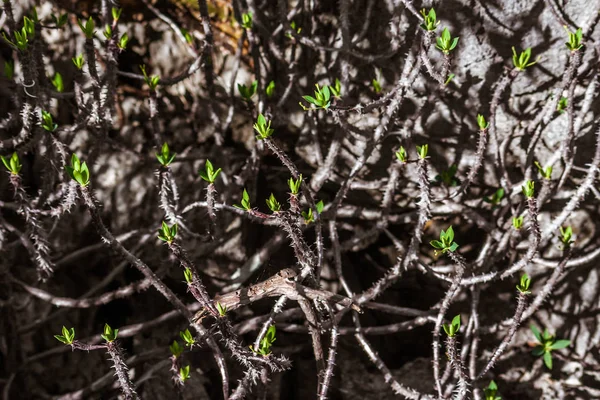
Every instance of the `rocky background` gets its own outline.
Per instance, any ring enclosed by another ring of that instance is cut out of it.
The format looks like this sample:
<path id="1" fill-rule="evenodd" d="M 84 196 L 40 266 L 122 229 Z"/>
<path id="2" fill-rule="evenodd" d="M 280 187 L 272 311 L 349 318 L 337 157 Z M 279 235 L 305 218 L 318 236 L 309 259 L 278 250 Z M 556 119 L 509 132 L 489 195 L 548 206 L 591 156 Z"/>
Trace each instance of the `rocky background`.
<path id="1" fill-rule="evenodd" d="M 600 399 L 599 195 L 597 177 L 600 164 L 598 73 L 600 3 L 580 0 L 491 0 L 414 1 L 404 0 L 269 1 L 242 0 L 38 1 L 3 0 L 0 26 L 6 38 L 0 42 L 0 152 L 7 162 L 0 175 L 0 383 L 3 399 L 222 399 L 389 399 Z M 279 293 L 219 314 L 214 310 L 219 296 L 263 282 L 286 267 L 297 271 L 295 285 L 321 292 L 315 297 L 295 287 L 282 309 Z M 546 365 L 531 324 L 566 344 L 551 350 L 552 369 Z M 276 336 L 269 355 L 255 355 L 249 348 L 264 331 L 274 321 Z M 82 186 L 65 171 L 74 153 L 89 166 L 90 182 Z M 452 226 L 458 249 L 443 252 L 429 244 Z M 302 96 L 315 96 L 315 84 L 333 88 L 328 104 L 310 105 Z M 272 124 L 273 136 L 262 141 L 253 127 L 261 114 Z M 25 49 L 14 47 L 26 17 L 34 26 Z M 176 238 L 168 244 L 157 236 L 162 223 L 179 226 Z M 361 313 L 322 298 L 329 292 L 351 299 Z M 75 329 L 75 346 L 65 345 L 56 339 L 63 327 Z M 212 185 L 200 176 L 209 161 L 221 171 Z M 287 180 L 302 173 L 303 183 L 299 196 L 291 196 Z M 156 160 L 166 142 L 175 159 L 166 167 Z M 119 331 L 115 343 L 100 337 L 106 324 Z M 238 86 L 256 81 L 256 93 L 245 99 Z M 190 329 L 198 344 L 187 348 L 179 332 Z M 459 41 L 444 53 L 443 28 Z M 460 329 L 454 337 L 445 334 L 455 316 L 460 316 Z M 275 214 L 264 201 L 273 193 L 282 206 Z M 241 204 L 244 188 L 249 194 L 251 211 L 231 207 Z M 524 273 L 532 282 L 526 294 L 516 290 Z M 90 17 L 95 25 L 90 40 L 81 31 Z M 200 322 L 189 316 L 203 308 L 210 311 Z M 13 152 L 23 167 L 9 172 Z M 182 354 L 173 358 L 172 341 L 185 348 Z M 189 379 L 181 379 L 180 368 L 190 367 Z M 518 63 L 523 51 L 531 53 L 525 65 Z M 184 278 L 186 268 L 195 273 L 191 283 Z M 71 59 L 83 55 L 81 71 Z M 523 194 L 532 181 L 534 196 Z M 425 159 L 416 150 L 427 144 Z"/>

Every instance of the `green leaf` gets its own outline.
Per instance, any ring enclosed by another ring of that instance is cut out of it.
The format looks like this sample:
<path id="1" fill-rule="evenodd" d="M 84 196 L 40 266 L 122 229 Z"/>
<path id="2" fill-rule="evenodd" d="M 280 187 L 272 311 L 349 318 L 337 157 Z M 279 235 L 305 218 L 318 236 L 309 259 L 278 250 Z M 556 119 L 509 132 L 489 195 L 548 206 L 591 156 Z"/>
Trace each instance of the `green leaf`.
<path id="1" fill-rule="evenodd" d="M 268 329 L 267 331 L 264 339 L 269 343 L 273 343 L 276 339 L 275 338 L 276 333 L 276 329 L 275 325 L 271 325 Z"/>
<path id="2" fill-rule="evenodd" d="M 1 159 L 3 163 L 8 171 L 12 171 L 12 168 L 9 162 L 4 156 L 0 156 Z"/>
<path id="3" fill-rule="evenodd" d="M 542 336 L 539 330 L 534 324 L 530 325 L 530 328 L 538 342 L 541 343 L 543 342 Z"/>
<path id="4" fill-rule="evenodd" d="M 430 242 L 431 246 L 432 246 L 437 249 L 443 249 L 444 247 L 443 243 L 437 240 L 433 240 L 431 241 Z"/>
<path id="5" fill-rule="evenodd" d="M 193 273 L 191 269 L 186 267 L 184 270 L 184 277 L 187 283 L 190 284 L 193 282 Z"/>
<path id="6" fill-rule="evenodd" d="M 210 179 L 209 177 L 204 171 L 200 170 L 199 172 L 199 176 L 200 175 L 202 179 L 210 183 Z"/>
<path id="7" fill-rule="evenodd" d="M 74 153 L 73 152 L 71 159 L 71 165 L 75 171 L 80 169 L 80 161 L 76 154 Z"/>
<path id="8" fill-rule="evenodd" d="M 452 80 L 455 76 L 455 74 L 451 73 L 450 73 L 447 78 L 445 82 L 444 81 L 444 85 L 448 85 Z"/>
<path id="9" fill-rule="evenodd" d="M 545 352 L 543 356 L 544 363 L 548 369 L 552 370 L 553 364 L 552 357 L 550 352 Z"/>
<path id="10" fill-rule="evenodd" d="M 380 82 L 376 79 L 374 78 L 372 81 L 373 90 L 378 94 L 381 92 L 382 88 Z"/>
<path id="11" fill-rule="evenodd" d="M 512 220 L 512 224 L 515 229 L 521 229 L 521 228 L 523 224 L 524 218 L 523 216 L 518 216 L 520 217 L 513 217 Z"/>
<path id="12" fill-rule="evenodd" d="M 219 168 L 212 174 L 211 178 L 213 182 L 214 182 L 222 170 L 222 168 Z"/>
<path id="13" fill-rule="evenodd" d="M 75 179 L 74 174 L 74 169 L 70 166 L 65 166 L 65 169 L 67 173 L 71 179 Z"/>
<path id="14" fill-rule="evenodd" d="M 322 90 L 323 95 L 323 99 L 325 102 L 329 102 L 330 96 L 331 96 L 329 86 L 324 86 Z"/>
<path id="15" fill-rule="evenodd" d="M 217 311 L 218 311 L 220 316 L 222 317 L 226 315 L 227 309 L 227 307 L 222 305 L 220 302 L 217 302 L 216 305 Z"/>
<path id="16" fill-rule="evenodd" d="M 263 114 L 259 114 L 257 118 L 257 123 L 260 125 L 266 125 L 266 120 Z"/>
<path id="17" fill-rule="evenodd" d="M 489 126 L 489 122 L 486 122 L 485 118 L 483 115 L 479 114 L 477 116 L 477 122 L 479 127 L 482 131 L 488 128 Z"/>
<path id="18" fill-rule="evenodd" d="M 453 319 L 452 321 L 452 325 L 454 329 L 454 332 L 458 332 L 460 328 L 461 323 L 461 319 L 460 315 L 456 315 Z"/>
<path id="19" fill-rule="evenodd" d="M 442 32 L 441 37 L 442 41 L 447 42 L 448 42 L 451 40 L 451 36 L 449 31 L 447 27 L 445 27 Z"/>
<path id="20" fill-rule="evenodd" d="M 562 349 L 568 347 L 571 343 L 571 341 L 569 340 L 558 340 L 552 344 L 551 347 L 552 350 L 557 350 Z"/>
<path id="21" fill-rule="evenodd" d="M 454 234 L 453 227 L 451 226 L 449 226 L 446 231 L 445 236 L 447 242 L 452 242 L 454 239 Z"/>
<path id="22" fill-rule="evenodd" d="M 540 356 L 544 354 L 545 352 L 544 347 L 542 346 L 537 346 L 532 350 L 532 354 L 535 356 Z"/>
<path id="23" fill-rule="evenodd" d="M 317 102 L 317 100 L 311 96 L 307 95 L 305 95 L 301 97 L 309 103 L 316 105 L 318 105 Z"/>
<path id="24" fill-rule="evenodd" d="M 90 177 L 88 168 L 86 162 L 83 162 L 81 165 L 81 171 L 80 169 L 81 177 L 82 181 L 80 182 L 82 186 L 87 186 L 89 182 L 89 177 Z"/>
<path id="25" fill-rule="evenodd" d="M 318 214 L 321 214 L 324 208 L 324 204 L 323 200 L 321 200 L 316 203 L 316 209 Z"/>
<path id="26" fill-rule="evenodd" d="M 251 207 L 250 204 L 249 195 L 245 188 L 244 189 L 242 195 L 241 205 L 238 205 L 234 204 L 233 206 L 239 209 L 247 211 L 250 211 Z"/>
<path id="27" fill-rule="evenodd" d="M 454 329 L 452 325 L 448 324 L 443 324 L 442 327 L 448 337 L 454 337 L 455 335 Z"/>
<path id="28" fill-rule="evenodd" d="M 450 46 L 449 51 L 452 51 L 457 45 L 459 38 L 460 37 L 455 37 L 453 40 L 451 45 Z"/>
<path id="29" fill-rule="evenodd" d="M 428 149 L 428 144 L 426 144 L 419 146 L 418 144 L 416 147 L 417 151 L 421 159 L 425 159 L 427 157 Z"/>
<path id="30" fill-rule="evenodd" d="M 34 21 L 30 19 L 26 16 L 23 17 L 24 21 L 24 25 L 23 28 L 25 32 L 28 39 L 33 39 L 35 35 L 35 25 Z"/>
<path id="31" fill-rule="evenodd" d="M 272 97 L 274 93 L 275 87 L 275 83 L 274 81 L 270 81 L 265 90 L 267 97 Z"/>
<path id="32" fill-rule="evenodd" d="M 449 248 L 450 251 L 453 252 L 454 252 L 458 249 L 459 245 L 456 243 L 452 243 Z"/>

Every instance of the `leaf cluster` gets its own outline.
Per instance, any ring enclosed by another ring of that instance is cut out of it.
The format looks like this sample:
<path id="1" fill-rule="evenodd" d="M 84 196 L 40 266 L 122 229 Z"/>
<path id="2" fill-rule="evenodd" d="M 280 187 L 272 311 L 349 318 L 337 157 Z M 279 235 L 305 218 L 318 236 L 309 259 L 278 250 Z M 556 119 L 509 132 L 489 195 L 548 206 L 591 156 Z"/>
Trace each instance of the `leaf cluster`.
<path id="1" fill-rule="evenodd" d="M 436 48 L 441 51 L 445 54 L 449 54 L 457 45 L 459 37 L 452 38 L 448 28 L 444 28 L 442 32 L 441 36 L 436 39 Z"/>
<path id="2" fill-rule="evenodd" d="M 68 175 L 74 180 L 84 187 L 88 185 L 90 181 L 90 175 L 88 167 L 86 162 L 81 163 L 76 154 L 73 154 L 71 158 L 71 165 L 64 166 Z"/>
<path id="3" fill-rule="evenodd" d="M 242 210 L 249 211 L 251 210 L 251 206 L 250 202 L 249 195 L 245 187 L 242 194 L 241 205 L 236 204 L 232 205 L 237 208 Z"/>
<path id="4" fill-rule="evenodd" d="M 19 51 L 23 52 L 27 50 L 29 43 L 35 36 L 35 25 L 37 21 L 37 14 L 35 13 L 33 18 L 30 19 L 26 16 L 23 17 L 24 23 L 23 27 L 19 30 L 15 30 L 13 33 L 15 40 L 13 41 L 7 36 L 5 32 L 1 32 L 4 39 L 10 46 Z"/>
<path id="5" fill-rule="evenodd" d="M 482 114 L 478 114 L 477 117 L 477 122 L 479 127 L 481 131 L 485 131 L 489 126 L 489 122 L 487 122 L 485 118 Z"/>
<path id="6" fill-rule="evenodd" d="M 292 195 L 298 195 L 301 187 L 302 182 L 303 178 L 301 173 L 296 181 L 293 177 L 292 177 L 288 179 L 288 185 L 290 189 Z"/>
<path id="7" fill-rule="evenodd" d="M 526 295 L 531 293 L 530 288 L 531 280 L 528 275 L 525 273 L 521 276 L 519 284 L 516 287 L 519 292 Z"/>
<path id="8" fill-rule="evenodd" d="M 84 64 L 84 60 L 83 55 L 76 55 L 76 56 L 72 58 L 72 61 L 78 70 L 82 70 Z"/>
<path id="9" fill-rule="evenodd" d="M 531 55 L 531 48 L 527 48 L 527 49 L 523 51 L 518 55 L 513 45 L 512 49 L 513 55 L 512 60 L 515 68 L 520 71 L 524 71 L 526 68 L 535 64 L 539 61 L 540 57 L 538 57 L 534 62 L 529 62 Z"/>
<path id="10" fill-rule="evenodd" d="M 107 324 L 105 324 L 103 332 L 103 334 L 101 334 L 101 337 L 108 342 L 113 342 L 117 339 L 118 333 L 118 329 L 113 329 Z"/>
<path id="11" fill-rule="evenodd" d="M 154 91 L 158 85 L 160 81 L 160 77 L 158 75 L 154 75 L 150 76 L 147 74 L 146 67 L 145 65 L 140 65 L 139 67 L 144 77 L 144 80 L 149 87 L 151 91 Z"/>
<path id="12" fill-rule="evenodd" d="M 162 147 L 160 153 L 155 154 L 159 162 L 162 166 L 167 167 L 174 161 L 176 155 L 175 153 L 171 153 L 168 144 L 165 142 Z"/>
<path id="13" fill-rule="evenodd" d="M 178 357 L 183 353 L 184 349 L 178 342 L 179 341 L 174 340 L 172 344 L 169 347 L 170 350 L 173 356 L 176 358 Z"/>
<path id="14" fill-rule="evenodd" d="M 49 112 L 42 110 L 42 128 L 47 131 L 49 132 L 53 132 L 58 128 L 58 124 L 54 123 L 52 115 Z"/>
<path id="15" fill-rule="evenodd" d="M 456 315 L 452 320 L 453 321 L 449 324 L 444 324 L 442 325 L 443 329 L 448 336 L 449 337 L 453 337 L 459 332 L 461 323 L 461 319 L 460 315 Z"/>
<path id="16" fill-rule="evenodd" d="M 204 171 L 200 170 L 199 174 L 203 180 L 204 180 L 210 184 L 214 184 L 215 181 L 219 174 L 222 170 L 222 168 L 219 168 L 215 171 L 212 163 L 207 158 L 205 165 L 205 169 Z"/>
<path id="17" fill-rule="evenodd" d="M 455 242 L 453 241 L 454 237 L 453 226 L 449 226 L 446 231 L 442 230 L 440 234 L 440 240 L 434 240 L 430 241 L 431 246 L 438 250 L 435 251 L 436 255 L 439 253 L 443 254 L 449 251 L 454 252 L 460 246 Z"/>
<path id="18" fill-rule="evenodd" d="M 270 196 L 267 200 L 266 198 L 266 203 L 270 210 L 275 213 L 280 211 L 281 209 L 281 204 L 278 202 L 273 193 L 272 192 Z"/>
<path id="19" fill-rule="evenodd" d="M 537 161 L 534 162 L 534 163 L 538 170 L 541 176 L 545 179 L 550 180 L 552 175 L 553 167 L 551 166 L 546 167 L 548 168 L 543 168 L 541 164 Z"/>
<path id="20" fill-rule="evenodd" d="M 182 383 L 186 381 L 190 378 L 190 365 L 186 365 L 188 366 L 182 367 L 179 370 L 179 376 L 180 380 Z"/>
<path id="21" fill-rule="evenodd" d="M 498 388 L 496 383 L 492 380 L 486 389 L 484 389 L 485 400 L 501 400 L 503 399 L 499 396 L 497 396 L 497 394 Z"/>
<path id="22" fill-rule="evenodd" d="M 309 208 L 307 212 L 303 211 L 301 213 L 304 219 L 305 224 L 307 225 L 314 221 L 315 220 L 313 210 L 312 208 Z M 322 199 L 315 204 L 317 213 L 317 216 L 321 214 L 324 207 L 324 203 Z"/>
<path id="23" fill-rule="evenodd" d="M 75 334 L 74 328 L 67 329 L 64 325 L 62 328 L 62 335 L 54 335 L 55 338 L 66 345 L 70 345 L 73 343 Z"/>
<path id="24" fill-rule="evenodd" d="M 243 13 L 242 16 L 242 21 L 241 25 L 243 29 L 249 30 L 252 28 L 253 20 L 253 16 L 251 12 L 247 12 L 249 13 Z"/>
<path id="25" fill-rule="evenodd" d="M 517 230 L 521 229 L 523 225 L 524 218 L 523 216 L 519 216 L 517 217 L 513 217 L 512 219 L 512 223 L 513 227 Z"/>
<path id="26" fill-rule="evenodd" d="M 330 87 L 326 85 L 322 88 L 317 84 L 315 84 L 316 89 L 314 92 L 314 97 L 309 95 L 302 96 L 305 101 L 314 106 L 318 109 L 326 109 L 330 107 L 331 103 L 331 93 L 332 91 Z M 307 107 L 300 103 L 301 106 L 305 111 L 311 109 L 316 109 L 311 106 Z"/>
<path id="27" fill-rule="evenodd" d="M 165 221 L 163 221 L 161 227 L 158 231 L 158 238 L 163 241 L 167 243 L 172 243 L 175 238 L 177 234 L 178 228 L 178 224 L 173 224 L 170 228 Z"/>
<path id="28" fill-rule="evenodd" d="M 572 51 L 576 51 L 580 50 L 583 46 L 582 41 L 583 37 L 582 36 L 582 29 L 578 28 L 575 33 L 570 32 L 566 26 L 564 27 L 567 32 L 569 37 L 569 41 L 565 43 L 568 49 Z"/>
<path id="29" fill-rule="evenodd" d="M 191 347 L 196 343 L 196 341 L 193 336 L 189 330 L 189 329 L 184 330 L 186 331 L 181 331 L 180 334 L 181 337 L 184 341 L 186 345 L 186 346 Z"/>
<path id="30" fill-rule="evenodd" d="M 555 350 L 563 349 L 567 347 L 571 344 L 571 340 L 557 340 L 553 334 L 552 336 L 546 328 L 542 334 L 540 331 L 535 325 L 531 325 L 530 328 L 538 342 L 532 352 L 533 356 L 542 356 L 545 364 L 548 369 L 552 369 L 553 363 L 551 352 Z"/>
<path id="31" fill-rule="evenodd" d="M 93 18 L 90 16 L 87 21 L 83 22 L 79 18 L 78 20 L 78 24 L 83 33 L 87 39 L 93 39 L 93 38 L 95 34 L 94 28 L 95 30 L 95 24 Z"/>
<path id="32" fill-rule="evenodd" d="M 522 187 L 522 191 L 526 198 L 531 198 L 534 196 L 535 192 L 535 185 L 534 181 L 528 179 Z"/>
<path id="33" fill-rule="evenodd" d="M 22 168 L 22 165 L 19 158 L 17 153 L 15 151 L 10 158 L 11 159 L 7 159 L 3 156 L 0 156 L 1 159 L 4 165 L 10 173 L 14 175 L 18 175 Z"/>
<path id="34" fill-rule="evenodd" d="M 258 85 L 258 81 L 256 80 L 249 86 L 244 85 L 246 84 L 238 84 L 238 90 L 240 94 L 245 100 L 250 101 L 251 97 L 256 93 Z"/>
<path id="35" fill-rule="evenodd" d="M 561 227 L 559 228 L 560 234 L 560 240 L 565 247 L 567 247 L 571 245 L 574 241 L 572 239 L 572 234 L 573 234 L 571 225 L 566 227 Z"/>
<path id="36" fill-rule="evenodd" d="M 395 154 L 397 158 L 400 162 L 405 163 L 407 162 L 407 153 L 404 147 L 402 146 L 401 145 L 399 149 Z"/>
<path id="37" fill-rule="evenodd" d="M 276 331 L 275 325 L 271 325 L 268 329 L 265 335 L 260 342 L 258 349 L 254 349 L 251 344 L 250 349 L 255 353 L 264 356 L 268 356 L 271 352 L 271 348 L 273 344 L 276 339 L 275 337 Z"/>
<path id="38" fill-rule="evenodd" d="M 420 27 L 429 32 L 435 31 L 440 23 L 440 21 L 437 21 L 436 11 L 432 8 L 427 13 L 425 9 L 420 10 L 421 15 L 423 16 L 423 22 L 420 26 Z"/>
<path id="39" fill-rule="evenodd" d="M 274 133 L 274 129 L 271 128 L 271 120 L 267 121 L 263 114 L 259 114 L 256 122 L 253 126 L 254 130 L 259 134 L 255 137 L 259 140 L 263 140 L 268 138 Z"/>

